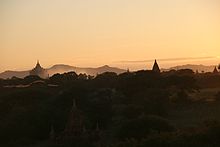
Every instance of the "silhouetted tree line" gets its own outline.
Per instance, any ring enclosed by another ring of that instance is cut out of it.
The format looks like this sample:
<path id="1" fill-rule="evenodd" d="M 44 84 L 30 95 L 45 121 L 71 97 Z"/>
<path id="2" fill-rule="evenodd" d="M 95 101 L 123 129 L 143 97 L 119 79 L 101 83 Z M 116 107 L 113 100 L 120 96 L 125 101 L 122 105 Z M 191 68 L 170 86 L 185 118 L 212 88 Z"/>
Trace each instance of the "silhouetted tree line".
<path id="1" fill-rule="evenodd" d="M 48 79 L 42 79 L 36 76 L 28 76 L 23 79 L 14 77 L 6 80 L 0 79 L 0 146 L 17 146 L 48 146 L 47 141 L 49 137 L 51 125 L 53 125 L 56 134 L 59 134 L 64 129 L 72 103 L 73 98 L 77 101 L 77 106 L 83 113 L 86 129 L 93 130 L 98 122 L 102 131 L 102 142 L 104 142 L 104 146 L 120 147 L 169 146 L 219 146 L 219 141 L 220 131 L 219 123 L 217 122 L 195 127 L 194 130 L 186 130 L 176 127 L 168 117 L 169 112 L 174 110 L 177 106 L 182 107 L 196 103 L 190 97 L 191 94 L 208 84 L 212 81 L 216 87 L 220 86 L 215 82 L 220 80 L 220 76 L 216 75 L 196 75 L 192 70 L 179 70 L 160 73 L 156 73 L 149 71 L 126 72 L 118 75 L 116 73 L 108 72 L 99 74 L 95 77 L 84 74 L 78 74 L 72 72 L 61 74 L 56 74 Z M 215 96 L 219 99 L 219 93 Z M 22 87 L 18 85 L 27 85 Z"/>

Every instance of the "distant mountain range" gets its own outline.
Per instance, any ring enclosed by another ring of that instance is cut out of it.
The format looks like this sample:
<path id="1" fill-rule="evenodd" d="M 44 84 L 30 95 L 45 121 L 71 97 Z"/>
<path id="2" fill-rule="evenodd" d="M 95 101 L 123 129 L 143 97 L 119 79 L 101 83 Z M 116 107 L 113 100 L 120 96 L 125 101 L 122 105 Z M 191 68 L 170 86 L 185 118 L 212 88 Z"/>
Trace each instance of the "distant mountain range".
<path id="1" fill-rule="evenodd" d="M 203 65 L 197 65 L 189 64 L 185 64 L 187 65 L 182 65 L 169 68 L 169 70 L 173 70 L 171 69 L 175 70 L 186 69 L 190 69 L 194 71 L 194 72 L 198 71 L 199 72 L 213 72 L 213 71 L 215 67 L 214 65 L 207 66 Z"/>
<path id="2" fill-rule="evenodd" d="M 107 65 L 96 68 L 86 68 L 76 67 L 62 64 L 58 64 L 53 66 L 52 67 L 47 69 L 47 71 L 49 74 L 51 76 L 57 73 L 63 73 L 73 71 L 79 74 L 80 73 L 87 73 L 85 74 L 96 76 L 94 75 L 100 74 L 106 72 L 114 72 L 118 74 L 125 72 L 126 70 L 114 67 L 111 67 Z M 6 71 L 1 73 L 0 74 L 0 78 L 6 79 L 9 78 L 14 77 L 23 78 L 29 75 L 29 71 Z"/>
<path id="3" fill-rule="evenodd" d="M 100 74 L 106 72 L 114 72 L 118 74 L 125 72 L 126 70 L 114 67 L 111 67 L 107 65 L 96 68 L 84 68 L 72 66 L 62 64 L 58 64 L 53 66 L 52 67 L 47 69 L 48 72 L 50 76 L 51 76 L 57 73 L 62 73 L 67 72 L 74 71 L 79 74 L 80 73 L 87 73 L 85 74 L 96 76 L 94 75 Z M 168 69 L 162 69 L 162 71 L 172 70 L 172 69 L 176 70 L 183 69 L 191 69 L 195 72 L 197 70 L 200 72 L 211 72 L 213 71 L 215 66 L 214 65 L 208 66 L 202 65 L 198 65 L 186 64 L 188 65 L 184 65 L 172 67 Z M 15 77 L 24 78 L 24 77 L 29 75 L 29 71 L 7 71 L 0 73 L 0 78 L 6 79 L 15 76 Z"/>

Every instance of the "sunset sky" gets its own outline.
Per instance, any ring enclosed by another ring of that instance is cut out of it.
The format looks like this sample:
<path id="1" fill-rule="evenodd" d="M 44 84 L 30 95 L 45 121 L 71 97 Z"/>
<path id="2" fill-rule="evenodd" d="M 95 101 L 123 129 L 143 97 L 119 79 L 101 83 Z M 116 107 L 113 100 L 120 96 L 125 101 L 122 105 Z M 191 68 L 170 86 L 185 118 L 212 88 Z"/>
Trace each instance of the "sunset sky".
<path id="1" fill-rule="evenodd" d="M 216 64 L 220 63 L 220 0 L 0 0 L 0 72 L 6 70 L 23 70 L 32 68 L 38 59 L 44 67 L 50 67 L 51 65 L 59 63 L 85 67 L 95 67 L 107 64 L 113 66 L 135 69 L 144 68 L 150 68 L 153 59 L 160 59 L 160 66 L 165 67 L 186 63 L 199 64 Z"/>

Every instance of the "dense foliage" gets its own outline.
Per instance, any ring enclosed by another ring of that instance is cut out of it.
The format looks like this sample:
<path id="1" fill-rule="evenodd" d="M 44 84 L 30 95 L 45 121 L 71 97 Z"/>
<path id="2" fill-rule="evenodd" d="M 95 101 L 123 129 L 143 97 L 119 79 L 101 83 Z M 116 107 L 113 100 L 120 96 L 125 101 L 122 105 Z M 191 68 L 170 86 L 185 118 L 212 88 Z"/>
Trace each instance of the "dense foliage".
<path id="1" fill-rule="evenodd" d="M 197 93 L 205 87 L 220 88 L 220 76 L 209 74 L 196 75 L 191 70 L 168 71 L 160 74 L 149 71 L 127 72 L 119 75 L 109 72 L 98 75 L 94 77 L 83 74 L 78 75 L 74 72 L 54 75 L 48 79 L 44 79 L 34 76 L 30 76 L 20 79 L 15 77 L 6 80 L 0 79 L 0 146 L 17 146 L 48 146 L 47 141 L 49 137 L 51 125 L 53 125 L 56 134 L 62 132 L 67 121 L 69 111 L 72 105 L 72 100 L 75 99 L 78 107 L 83 113 L 86 126 L 88 130 L 93 130 L 98 122 L 102 131 L 102 138 L 103 146 L 127 147 L 164 146 L 220 146 L 220 125 L 217 120 L 209 121 L 208 124 L 203 121 L 195 125 L 189 124 L 180 125 L 174 120 L 184 120 L 186 116 L 172 117 L 174 112 L 183 110 L 196 109 L 197 105 L 201 108 L 211 105 L 200 99 L 193 99 L 193 94 Z M 219 106 L 220 94 L 216 92 L 216 101 L 212 103 Z M 220 111 L 215 113 L 220 114 Z"/>

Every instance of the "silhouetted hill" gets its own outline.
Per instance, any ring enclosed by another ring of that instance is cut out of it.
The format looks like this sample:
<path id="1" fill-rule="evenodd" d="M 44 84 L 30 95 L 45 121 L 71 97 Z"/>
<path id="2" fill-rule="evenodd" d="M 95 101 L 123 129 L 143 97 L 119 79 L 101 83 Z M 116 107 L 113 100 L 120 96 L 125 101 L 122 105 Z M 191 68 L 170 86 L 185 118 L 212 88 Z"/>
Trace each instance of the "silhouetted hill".
<path id="1" fill-rule="evenodd" d="M 194 73 L 197 69 L 199 72 L 205 71 L 203 72 L 213 72 L 215 66 L 213 65 L 208 66 L 202 65 L 197 65 L 189 64 L 185 64 L 187 65 L 182 65 L 169 68 L 168 70 L 172 70 L 172 69 L 176 70 L 183 69 L 190 69 L 194 71 Z"/>
<path id="2" fill-rule="evenodd" d="M 96 68 L 92 68 L 88 67 L 88 68 L 77 67 L 65 65 L 56 65 L 52 66 L 52 67 L 48 69 L 48 73 L 51 75 L 55 74 L 56 73 L 62 73 L 71 71 L 75 71 L 77 73 L 85 73 L 89 75 L 93 75 L 100 74 L 106 72 L 114 72 L 118 74 L 121 73 L 125 72 L 126 70 L 114 67 L 111 67 L 107 65 Z"/>
<path id="3" fill-rule="evenodd" d="M 7 71 L 0 73 L 0 78 L 1 78 L 5 79 L 10 78 L 14 76 L 16 77 L 23 78 L 28 75 L 29 75 L 29 71 Z"/>
<path id="4" fill-rule="evenodd" d="M 52 67 L 47 69 L 47 70 L 50 76 L 51 75 L 58 73 L 62 73 L 71 71 L 75 71 L 76 69 L 76 67 L 71 66 L 62 64 L 58 64 L 53 66 Z"/>
<path id="5" fill-rule="evenodd" d="M 50 76 L 57 73 L 63 73 L 67 72 L 74 71 L 79 74 L 80 73 L 85 73 L 89 75 L 93 75 L 100 74 L 106 72 L 114 72 L 118 74 L 121 73 L 125 72 L 126 70 L 114 67 L 111 67 L 107 65 L 95 68 L 85 68 L 72 66 L 61 64 L 57 64 L 47 69 L 48 72 Z M 0 78 L 1 78 L 5 79 L 10 78 L 14 76 L 16 77 L 23 78 L 28 75 L 29 75 L 29 71 L 6 71 L 2 73 L 0 73 Z"/>

